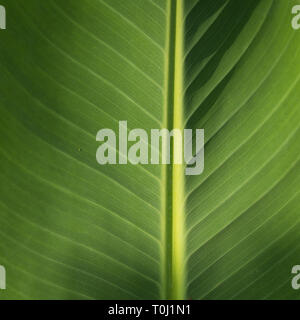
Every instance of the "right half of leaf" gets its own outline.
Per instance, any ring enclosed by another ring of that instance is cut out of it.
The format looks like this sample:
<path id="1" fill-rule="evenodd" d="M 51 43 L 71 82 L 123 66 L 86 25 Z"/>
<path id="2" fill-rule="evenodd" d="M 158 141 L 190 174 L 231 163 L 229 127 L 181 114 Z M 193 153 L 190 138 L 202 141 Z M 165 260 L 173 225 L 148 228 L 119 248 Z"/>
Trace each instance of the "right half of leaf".
<path id="1" fill-rule="evenodd" d="M 300 195 L 299 155 L 300 91 L 300 31 L 295 31 L 291 26 L 291 9 L 298 1 L 272 0 L 217 0 L 185 1 L 184 95 L 186 128 L 205 128 L 205 169 L 203 175 L 186 177 L 186 229 L 187 247 L 186 252 L 187 286 L 186 298 L 194 299 L 299 299 L 299 292 L 291 287 L 291 271 L 293 266 L 300 263 Z"/>

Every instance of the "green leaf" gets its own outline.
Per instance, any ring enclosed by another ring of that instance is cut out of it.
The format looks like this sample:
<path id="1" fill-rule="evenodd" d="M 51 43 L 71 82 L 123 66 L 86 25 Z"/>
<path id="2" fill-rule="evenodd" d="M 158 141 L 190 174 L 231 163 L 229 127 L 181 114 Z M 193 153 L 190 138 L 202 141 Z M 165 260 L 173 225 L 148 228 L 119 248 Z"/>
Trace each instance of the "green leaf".
<path id="1" fill-rule="evenodd" d="M 300 31 L 293 30 L 291 10 L 297 0 L 63 0 L 1 0 L 7 15 L 7 29 L 0 31 L 0 264 L 6 267 L 7 290 L 0 290 L 0 299 L 299 299 L 299 292 L 291 287 L 293 265 L 300 265 L 300 194 L 299 140 L 300 106 Z M 100 129 L 108 128 L 118 132 L 119 121 L 128 121 L 128 129 L 188 128 L 205 130 L 205 169 L 201 175 L 185 176 L 183 165 L 99 165 L 96 160 L 97 143 L 96 134 Z"/>

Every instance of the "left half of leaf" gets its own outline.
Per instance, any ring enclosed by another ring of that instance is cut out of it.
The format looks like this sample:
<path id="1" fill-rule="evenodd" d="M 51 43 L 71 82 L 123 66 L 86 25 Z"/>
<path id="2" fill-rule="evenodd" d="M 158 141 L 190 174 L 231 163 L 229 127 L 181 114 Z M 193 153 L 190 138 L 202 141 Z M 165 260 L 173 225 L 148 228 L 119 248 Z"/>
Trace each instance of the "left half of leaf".
<path id="1" fill-rule="evenodd" d="M 7 12 L 7 30 L 0 33 L 0 164 L 0 264 L 5 266 L 7 271 L 7 290 L 0 292 L 0 299 L 159 299 L 162 294 L 162 223 L 161 210 L 162 175 L 160 166 L 141 166 L 125 165 L 99 166 L 96 161 L 96 134 L 99 129 L 109 128 L 118 132 L 118 123 L 122 120 L 128 121 L 128 128 L 161 128 L 164 116 L 165 48 L 167 12 L 165 1 L 81 0 L 48 1 L 32 0 L 11 1 L 2 0 Z"/>

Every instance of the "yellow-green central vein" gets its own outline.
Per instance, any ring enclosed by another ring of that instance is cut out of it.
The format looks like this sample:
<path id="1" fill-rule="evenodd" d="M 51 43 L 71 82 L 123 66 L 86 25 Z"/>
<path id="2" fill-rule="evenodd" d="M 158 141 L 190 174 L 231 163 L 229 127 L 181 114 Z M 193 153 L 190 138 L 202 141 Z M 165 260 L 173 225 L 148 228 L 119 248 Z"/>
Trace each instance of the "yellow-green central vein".
<path id="1" fill-rule="evenodd" d="M 171 165 L 166 165 L 164 169 L 163 184 L 163 246 L 164 250 L 163 255 L 163 271 L 162 275 L 163 281 L 162 299 L 183 299 L 185 295 L 184 290 L 184 285 L 185 281 L 184 274 L 184 203 L 184 169 L 183 165 L 172 164 L 175 154 L 181 150 L 174 150 L 173 142 L 171 145 Z M 176 128 L 183 129 L 183 97 L 182 99 L 183 85 L 183 7 L 182 0 L 168 0 L 168 10 L 169 14 L 168 21 L 167 47 L 166 54 L 166 80 L 165 84 L 166 90 L 164 127 L 170 131 Z"/>

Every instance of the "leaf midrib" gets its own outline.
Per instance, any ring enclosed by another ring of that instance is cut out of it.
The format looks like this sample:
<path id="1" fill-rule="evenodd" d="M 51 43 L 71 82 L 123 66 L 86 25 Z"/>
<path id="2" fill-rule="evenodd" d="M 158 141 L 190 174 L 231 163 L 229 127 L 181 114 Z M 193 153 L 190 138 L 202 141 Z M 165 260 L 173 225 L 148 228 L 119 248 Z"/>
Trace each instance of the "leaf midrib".
<path id="1" fill-rule="evenodd" d="M 185 286 L 184 269 L 184 208 L 183 204 L 184 200 L 184 178 L 183 165 L 177 165 L 173 164 L 174 154 L 180 150 L 173 150 L 173 143 L 171 143 L 170 150 L 171 165 L 164 165 L 163 172 L 163 189 L 162 193 L 163 203 L 163 219 L 162 224 L 163 240 L 163 266 L 162 279 L 163 283 L 162 290 L 162 299 L 184 299 L 185 294 L 184 291 Z M 176 128 L 183 129 L 183 99 L 182 99 L 183 85 L 183 4 L 181 0 L 168 0 L 168 24 L 166 57 L 165 84 L 166 91 L 164 107 L 164 127 L 170 131 Z"/>

